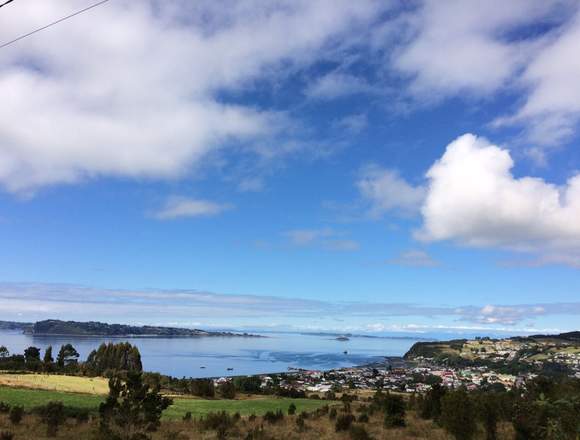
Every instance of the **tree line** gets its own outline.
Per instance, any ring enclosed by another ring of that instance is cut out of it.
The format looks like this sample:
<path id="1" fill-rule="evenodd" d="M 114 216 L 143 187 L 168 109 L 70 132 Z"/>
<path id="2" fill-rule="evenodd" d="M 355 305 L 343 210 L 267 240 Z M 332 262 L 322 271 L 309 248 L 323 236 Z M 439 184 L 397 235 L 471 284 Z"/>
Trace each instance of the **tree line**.
<path id="1" fill-rule="evenodd" d="M 142 366 L 141 358 L 138 348 L 127 342 L 120 343 L 104 343 L 90 353 L 85 362 L 79 361 L 79 353 L 72 344 L 68 343 L 61 346 L 55 358 L 53 354 L 53 346 L 48 346 L 42 353 L 40 348 L 33 346 L 27 347 L 22 354 L 11 354 L 5 346 L 0 346 L 0 370 L 13 371 L 24 371 L 69 374 L 80 374 L 92 376 L 111 376 L 117 372 L 126 371 L 142 372 Z"/>

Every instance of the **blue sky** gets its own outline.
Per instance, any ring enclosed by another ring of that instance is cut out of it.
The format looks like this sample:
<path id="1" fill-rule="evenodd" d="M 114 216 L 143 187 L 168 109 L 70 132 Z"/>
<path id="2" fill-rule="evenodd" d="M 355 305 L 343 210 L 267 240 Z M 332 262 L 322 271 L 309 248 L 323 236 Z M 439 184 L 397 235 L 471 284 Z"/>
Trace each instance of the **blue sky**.
<path id="1" fill-rule="evenodd" d="M 370 332 L 469 331 L 513 333 L 578 329 L 580 310 L 580 160 L 578 128 L 580 117 L 580 11 L 576 2 L 514 1 L 500 7 L 494 2 L 419 1 L 408 3 L 367 1 L 173 2 L 111 0 L 98 8 L 0 50 L 0 320 L 28 320 L 54 318 L 214 327 L 293 329 Z M 89 5 L 83 0 L 68 0 L 54 4 L 33 0 L 14 3 L 0 10 L 0 44 Z"/>

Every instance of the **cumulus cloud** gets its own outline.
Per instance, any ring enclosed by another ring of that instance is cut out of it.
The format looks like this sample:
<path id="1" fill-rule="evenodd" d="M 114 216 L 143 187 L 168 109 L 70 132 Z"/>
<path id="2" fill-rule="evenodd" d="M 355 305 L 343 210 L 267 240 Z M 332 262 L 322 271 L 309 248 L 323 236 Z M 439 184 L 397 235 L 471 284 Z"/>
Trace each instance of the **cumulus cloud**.
<path id="1" fill-rule="evenodd" d="M 360 177 L 356 184 L 363 198 L 370 204 L 369 213 L 372 217 L 379 217 L 388 212 L 397 212 L 404 215 L 408 215 L 417 213 L 424 198 L 424 189 L 420 186 L 414 186 L 405 181 L 396 170 L 386 169 L 374 165 L 365 168 L 361 173 Z"/>
<path id="2" fill-rule="evenodd" d="M 403 38 L 394 47 L 390 58 L 392 68 L 410 78 L 409 92 L 422 101 L 465 95 L 486 98 L 509 87 L 511 91 L 523 92 L 522 105 L 513 114 L 503 115 L 493 121 L 496 126 L 516 124 L 523 125 L 528 139 L 541 145 L 549 145 L 561 143 L 574 133 L 580 114 L 580 87 L 577 80 L 580 75 L 580 63 L 577 56 L 580 33 L 580 11 L 576 1 L 537 1 L 515 0 L 508 3 L 496 1 L 445 1 L 427 0 L 417 9 L 406 14 L 399 21 Z"/>
<path id="3" fill-rule="evenodd" d="M 284 118 L 275 112 L 224 99 L 224 92 L 235 92 L 250 88 L 257 80 L 266 81 L 284 66 L 305 67 L 314 62 L 335 38 L 351 33 L 373 16 L 376 9 L 373 1 L 332 1 L 220 2 L 135 2 L 120 0 L 102 6 L 37 36 L 30 37 L 4 49 L 0 64 L 0 91 L 3 101 L 0 111 L 0 185 L 12 192 L 30 192 L 47 185 L 73 182 L 99 176 L 164 179 L 180 177 L 193 171 L 209 153 L 217 151 L 226 144 L 259 142 L 285 130 Z M 0 28 L 0 41 L 6 41 L 80 8 L 77 0 L 53 2 L 34 0 L 15 4 L 4 12 L 7 16 Z"/>
<path id="4" fill-rule="evenodd" d="M 402 252 L 401 254 L 394 258 L 387 260 L 387 264 L 404 266 L 413 267 L 436 267 L 440 265 L 438 261 L 432 258 L 426 251 L 413 249 Z"/>
<path id="5" fill-rule="evenodd" d="M 469 133 L 458 138 L 447 146 L 445 153 L 427 172 L 428 184 L 427 195 L 421 210 L 424 224 L 416 236 L 425 241 L 450 240 L 473 246 L 496 246 L 510 249 L 546 252 L 557 249 L 580 250 L 580 174 L 570 177 L 564 185 L 559 186 L 539 178 L 525 176 L 517 179 L 511 172 L 514 163 L 508 151 Z"/>
<path id="6" fill-rule="evenodd" d="M 200 200 L 181 197 L 172 197 L 166 202 L 165 206 L 154 214 L 154 217 L 161 220 L 168 220 L 185 217 L 201 217 L 214 216 L 232 208 L 232 205 L 228 204 L 222 204 L 204 200 Z"/>

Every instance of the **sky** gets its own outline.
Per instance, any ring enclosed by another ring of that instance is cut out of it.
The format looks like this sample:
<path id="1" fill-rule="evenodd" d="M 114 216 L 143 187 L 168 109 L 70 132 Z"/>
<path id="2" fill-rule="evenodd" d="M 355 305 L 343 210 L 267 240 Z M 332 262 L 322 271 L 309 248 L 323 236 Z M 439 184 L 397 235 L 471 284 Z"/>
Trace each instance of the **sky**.
<path id="1" fill-rule="evenodd" d="M 0 48 L 0 320 L 31 321 L 50 318 L 196 327 L 373 333 L 453 331 L 528 333 L 580 330 L 580 5 L 575 1 L 494 1 L 254 0 L 144 1 L 110 0 L 66 21 Z M 0 9 L 0 45 L 94 4 L 87 0 L 16 0 Z"/>

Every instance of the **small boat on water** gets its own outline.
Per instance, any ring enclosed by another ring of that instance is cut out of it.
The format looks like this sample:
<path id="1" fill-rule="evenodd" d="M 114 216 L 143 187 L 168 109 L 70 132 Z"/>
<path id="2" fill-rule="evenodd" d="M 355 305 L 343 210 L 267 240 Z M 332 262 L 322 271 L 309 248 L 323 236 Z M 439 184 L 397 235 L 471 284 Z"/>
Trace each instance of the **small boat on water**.
<path id="1" fill-rule="evenodd" d="M 229 367 L 228 366 L 227 371 L 232 371 L 235 369 L 230 367 Z"/>
<path id="2" fill-rule="evenodd" d="M 200 366 L 200 369 L 204 369 L 207 367 L 203 366 Z"/>
<path id="3" fill-rule="evenodd" d="M 344 350 L 346 351 L 342 352 L 346 355 L 348 354 L 348 351 Z"/>
<path id="4" fill-rule="evenodd" d="M 338 341 L 349 341 L 350 339 L 346 336 L 340 336 L 336 338 L 334 338 Z"/>

